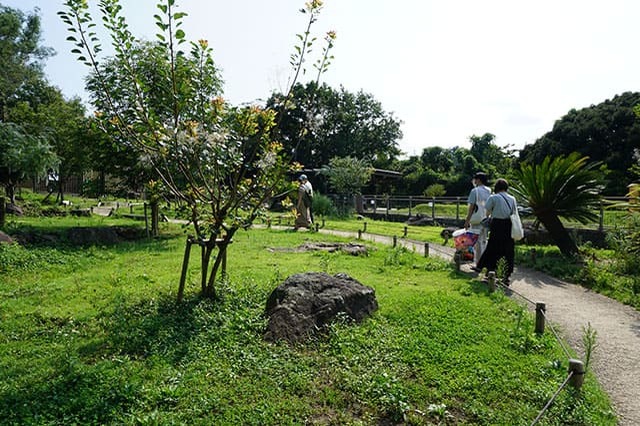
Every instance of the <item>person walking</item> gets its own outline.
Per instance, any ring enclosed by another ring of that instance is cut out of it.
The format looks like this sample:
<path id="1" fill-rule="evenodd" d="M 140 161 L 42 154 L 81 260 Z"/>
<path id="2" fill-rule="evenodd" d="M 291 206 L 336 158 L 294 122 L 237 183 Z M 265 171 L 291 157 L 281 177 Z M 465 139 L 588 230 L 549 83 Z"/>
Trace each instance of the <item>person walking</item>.
<path id="1" fill-rule="evenodd" d="M 496 271 L 497 266 L 500 259 L 505 258 L 507 269 L 505 272 L 504 283 L 507 287 L 510 283 L 509 278 L 513 271 L 514 265 L 515 243 L 511 235 L 511 221 L 510 217 L 513 212 L 517 211 L 517 206 L 516 199 L 507 192 L 509 187 L 507 180 L 503 179 L 498 179 L 495 184 L 494 193 L 487 200 L 485 204 L 486 213 L 486 217 L 491 217 L 489 228 L 489 235 L 486 249 L 480 258 L 475 268 L 472 269 L 479 272 L 485 268 L 489 271 Z"/>
<path id="2" fill-rule="evenodd" d="M 487 245 L 487 241 L 488 229 L 482 224 L 482 220 L 485 218 L 486 214 L 485 204 L 491 194 L 491 189 L 486 186 L 488 182 L 488 176 L 483 172 L 477 172 L 472 179 L 472 183 L 474 187 L 470 192 L 468 199 L 468 210 L 464 224 L 464 228 L 479 236 L 474 246 L 474 261 L 477 266 L 481 256 L 485 250 Z"/>
<path id="3" fill-rule="evenodd" d="M 310 215 L 311 199 L 308 188 L 305 184 L 308 180 L 306 175 L 303 174 L 298 177 L 299 184 L 298 189 L 298 199 L 296 205 L 297 214 L 295 222 L 295 229 L 302 228 L 310 228 L 312 225 L 312 220 Z"/>
<path id="4" fill-rule="evenodd" d="M 307 176 L 303 174 L 300 176 L 302 184 L 303 184 L 307 195 L 308 201 L 308 208 L 309 224 L 313 224 L 314 220 L 313 211 L 313 200 L 314 194 L 312 185 Z"/>

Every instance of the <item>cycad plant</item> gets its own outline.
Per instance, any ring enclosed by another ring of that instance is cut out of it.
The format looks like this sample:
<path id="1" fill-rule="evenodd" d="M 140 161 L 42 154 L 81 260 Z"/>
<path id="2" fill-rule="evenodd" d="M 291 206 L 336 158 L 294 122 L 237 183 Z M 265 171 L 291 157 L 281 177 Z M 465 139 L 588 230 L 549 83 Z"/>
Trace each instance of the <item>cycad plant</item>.
<path id="1" fill-rule="evenodd" d="M 572 256 L 578 253 L 577 245 L 559 218 L 575 220 L 584 224 L 598 220 L 596 212 L 601 199 L 600 193 L 603 186 L 601 173 L 597 168 L 599 163 L 588 163 L 588 157 L 584 157 L 577 153 L 573 153 L 569 155 L 552 158 L 547 156 L 542 163 L 537 165 L 525 163 L 515 173 L 516 181 L 513 186 L 514 191 L 526 202 L 538 219 L 545 227 L 563 254 Z"/>

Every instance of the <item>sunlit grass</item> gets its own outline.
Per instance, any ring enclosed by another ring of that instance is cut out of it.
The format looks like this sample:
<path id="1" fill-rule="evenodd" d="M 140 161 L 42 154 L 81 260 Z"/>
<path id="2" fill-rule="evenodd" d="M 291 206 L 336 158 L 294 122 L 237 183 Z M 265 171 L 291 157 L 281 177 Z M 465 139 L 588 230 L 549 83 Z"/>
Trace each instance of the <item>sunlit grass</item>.
<path id="1" fill-rule="evenodd" d="M 221 300 L 215 302 L 199 299 L 199 265 L 197 251 L 187 272 L 186 302 L 176 306 L 175 299 L 185 239 L 181 229 L 165 225 L 164 238 L 106 246 L 72 247 L 53 244 L 10 249 L 17 266 L 0 275 L 0 419 L 9 424 L 378 424 L 382 423 L 435 424 L 529 424 L 566 376 L 566 360 L 552 335 L 535 336 L 530 313 L 499 293 L 489 295 L 481 284 L 455 271 L 449 263 L 416 255 L 407 250 L 368 244 L 370 256 L 358 257 L 337 253 L 273 251 L 298 246 L 307 241 L 346 241 L 318 233 L 260 229 L 238 232 L 229 252 L 229 281 L 217 283 Z M 265 302 L 269 293 L 290 274 L 307 271 L 344 272 L 374 288 L 381 309 L 359 326 L 339 320 L 324 335 L 303 345 L 271 344 L 262 340 Z M 549 424 L 615 424 L 607 398 L 589 374 L 581 393 L 563 392 L 544 419 Z M 75 224 L 51 223 L 59 229 Z"/>

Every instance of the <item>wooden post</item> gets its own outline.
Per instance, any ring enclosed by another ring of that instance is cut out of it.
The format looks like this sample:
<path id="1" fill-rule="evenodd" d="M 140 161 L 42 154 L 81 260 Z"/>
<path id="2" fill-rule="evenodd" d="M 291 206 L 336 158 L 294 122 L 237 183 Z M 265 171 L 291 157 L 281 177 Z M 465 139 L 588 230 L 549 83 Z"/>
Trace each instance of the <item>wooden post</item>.
<path id="1" fill-rule="evenodd" d="M 271 218 L 267 218 L 267 228 L 270 229 L 271 227 Z"/>
<path id="2" fill-rule="evenodd" d="M 404 226 L 404 231 L 403 238 L 407 238 L 408 232 L 408 227 L 406 226 Z"/>
<path id="3" fill-rule="evenodd" d="M 531 258 L 532 263 L 535 265 L 537 260 L 537 252 L 535 248 L 532 248 L 530 252 Z"/>
<path id="4" fill-rule="evenodd" d="M 569 382 L 570 385 L 577 389 L 580 389 L 584 381 L 585 370 L 583 362 L 579 360 L 575 359 L 569 359 L 569 367 L 568 372 L 574 372 Z"/>
<path id="5" fill-rule="evenodd" d="M 396 248 L 397 244 L 397 236 L 394 235 L 393 238 L 393 248 Z"/>
<path id="6" fill-rule="evenodd" d="M 458 273 L 461 269 L 461 254 L 457 252 L 456 252 L 453 259 L 455 264 L 455 268 Z"/>
<path id="7" fill-rule="evenodd" d="M 491 293 L 495 292 L 496 286 L 496 280 L 495 273 L 494 271 L 490 271 L 489 273 L 488 271 L 488 282 L 489 292 Z"/>
<path id="8" fill-rule="evenodd" d="M 432 197 L 432 220 L 435 220 L 435 197 Z"/>
<path id="9" fill-rule="evenodd" d="M 535 329 L 535 333 L 540 334 L 544 334 L 545 324 L 545 320 L 546 304 L 541 302 L 537 302 L 535 311 L 536 311 Z"/>
<path id="10" fill-rule="evenodd" d="M 363 233 L 367 231 L 367 222 L 365 221 L 363 225 L 363 229 L 362 231 Z"/>
<path id="11" fill-rule="evenodd" d="M 424 257 L 429 257 L 429 244 L 430 243 L 426 242 L 424 244 Z"/>
<path id="12" fill-rule="evenodd" d="M 146 234 L 147 238 L 150 238 L 150 233 L 148 217 L 147 212 L 147 203 L 144 203 L 144 214 L 145 226 Z"/>
<path id="13" fill-rule="evenodd" d="M 599 231 L 602 232 L 604 228 L 604 211 L 603 202 L 604 201 L 600 200 L 600 214 L 599 227 Z"/>
<path id="14" fill-rule="evenodd" d="M 456 220 L 460 220 L 460 197 L 456 197 Z"/>
<path id="15" fill-rule="evenodd" d="M 133 214 L 134 207 L 132 203 L 129 203 L 130 213 L 131 214 Z"/>
<path id="16" fill-rule="evenodd" d="M 159 202 L 155 201 L 151 203 L 151 233 L 153 237 L 158 237 L 159 233 Z"/>
<path id="17" fill-rule="evenodd" d="M 358 235 L 357 239 L 360 240 L 362 239 L 362 231 L 360 230 L 358 230 Z"/>
<path id="18" fill-rule="evenodd" d="M 192 243 L 192 237 L 188 237 L 186 242 L 185 253 L 184 253 L 182 269 L 177 298 L 178 303 L 182 302 L 183 297 L 186 278 L 187 273 L 191 247 Z"/>

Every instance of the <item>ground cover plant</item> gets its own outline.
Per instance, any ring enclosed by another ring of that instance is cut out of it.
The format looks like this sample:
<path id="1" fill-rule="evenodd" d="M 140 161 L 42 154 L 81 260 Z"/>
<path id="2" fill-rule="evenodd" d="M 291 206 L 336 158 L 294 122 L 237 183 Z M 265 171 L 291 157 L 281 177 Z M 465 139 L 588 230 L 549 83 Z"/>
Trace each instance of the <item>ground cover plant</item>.
<path id="1" fill-rule="evenodd" d="M 307 241 L 345 241 L 331 236 L 261 228 L 237 234 L 229 254 L 230 276 L 220 286 L 220 301 L 199 298 L 199 265 L 194 261 L 188 272 L 187 300 L 176 306 L 175 295 L 185 236 L 180 228 L 166 226 L 162 238 L 105 246 L 76 247 L 54 244 L 10 248 L 14 257 L 26 256 L 30 259 L 0 271 L 0 418 L 7 424 L 330 424 L 529 424 L 566 376 L 566 360 L 551 335 L 535 336 L 531 316 L 521 307 L 499 293 L 490 296 L 481 284 L 454 271 L 450 264 L 434 259 L 425 259 L 405 249 L 371 245 L 369 257 L 317 252 L 291 253 L 269 249 L 298 246 Z M 376 290 L 380 310 L 358 326 L 341 319 L 323 335 L 305 345 L 270 344 L 262 341 L 264 304 L 270 291 L 290 274 L 307 271 L 345 272 Z M 564 391 L 545 417 L 543 424 L 616 424 L 607 399 L 589 373 L 581 392 Z"/>

